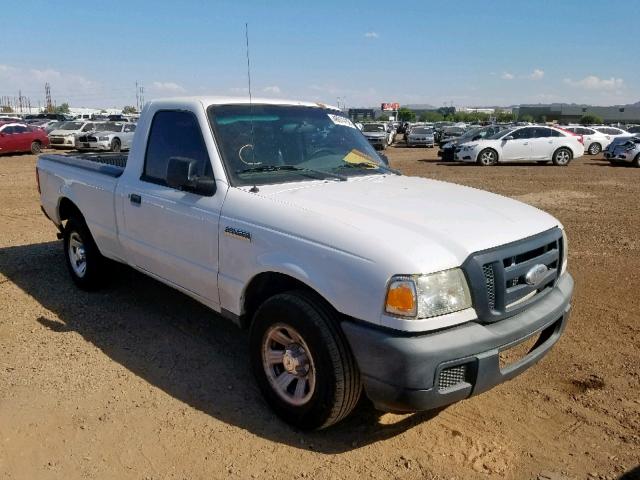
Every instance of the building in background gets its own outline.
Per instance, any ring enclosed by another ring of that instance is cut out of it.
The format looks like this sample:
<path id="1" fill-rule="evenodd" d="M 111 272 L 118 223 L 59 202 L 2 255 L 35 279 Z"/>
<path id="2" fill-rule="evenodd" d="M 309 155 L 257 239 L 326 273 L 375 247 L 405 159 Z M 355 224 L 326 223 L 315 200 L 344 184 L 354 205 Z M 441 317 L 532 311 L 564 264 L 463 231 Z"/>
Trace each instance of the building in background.
<path id="1" fill-rule="evenodd" d="M 604 106 L 595 106 L 568 104 L 540 104 L 538 105 L 524 105 L 514 108 L 514 113 L 519 118 L 526 116 L 531 116 L 534 120 L 539 121 L 556 122 L 561 124 L 576 123 L 585 115 L 595 115 L 603 119 L 604 123 L 640 123 L 640 105 Z"/>

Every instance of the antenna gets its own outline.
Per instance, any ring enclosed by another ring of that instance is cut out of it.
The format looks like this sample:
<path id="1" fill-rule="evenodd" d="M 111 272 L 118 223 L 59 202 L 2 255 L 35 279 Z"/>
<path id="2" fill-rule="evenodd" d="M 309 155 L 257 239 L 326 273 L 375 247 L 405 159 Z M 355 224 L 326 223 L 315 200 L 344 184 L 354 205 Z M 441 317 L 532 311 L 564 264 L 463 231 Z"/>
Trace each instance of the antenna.
<path id="1" fill-rule="evenodd" d="M 251 153 L 251 162 L 244 162 L 250 165 L 256 165 L 262 162 L 255 162 L 255 149 L 254 132 L 253 111 L 252 100 L 251 83 L 250 64 L 249 45 L 248 24 L 246 21 L 245 26 L 246 54 L 247 60 L 247 68 L 248 90 L 249 95 L 250 117 L 250 123 L 251 131 L 250 129 Z M 257 192 L 257 188 L 255 185 L 254 187 Z"/>
<path id="2" fill-rule="evenodd" d="M 248 27 L 248 23 L 245 23 L 245 31 L 246 47 L 247 69 L 248 87 L 249 99 L 250 107 L 252 104 L 251 80 L 250 65 L 249 42 Z"/>

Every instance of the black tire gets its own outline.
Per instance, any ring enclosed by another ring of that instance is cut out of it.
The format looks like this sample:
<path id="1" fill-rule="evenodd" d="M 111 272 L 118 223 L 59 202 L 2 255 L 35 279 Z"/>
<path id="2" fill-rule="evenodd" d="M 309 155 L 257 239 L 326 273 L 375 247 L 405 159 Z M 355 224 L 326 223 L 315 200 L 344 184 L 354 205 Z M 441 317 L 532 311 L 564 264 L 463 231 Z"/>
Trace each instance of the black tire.
<path id="1" fill-rule="evenodd" d="M 41 153 L 42 147 L 41 143 L 38 141 L 32 141 L 30 149 L 32 154 L 36 155 Z"/>
<path id="2" fill-rule="evenodd" d="M 101 254 L 87 226 L 83 219 L 76 217 L 71 217 L 67 222 L 64 228 L 63 244 L 64 246 L 64 254 L 68 270 L 73 281 L 81 290 L 91 291 L 100 288 L 104 283 L 106 271 L 106 259 Z M 72 257 L 78 249 L 71 246 L 72 242 L 76 242 L 79 238 L 84 252 L 85 266 L 84 273 L 79 273 L 78 263 Z"/>
<path id="3" fill-rule="evenodd" d="M 638 168 L 640 168 L 640 152 L 634 159 L 632 162 L 632 166 Z"/>
<path id="4" fill-rule="evenodd" d="M 602 151 L 602 147 L 600 143 L 594 142 L 589 146 L 588 153 L 592 155 L 596 155 L 598 154 Z"/>
<path id="5" fill-rule="evenodd" d="M 544 160 L 545 161 L 536 161 L 537 164 L 539 164 L 543 165 L 548 164 L 548 161 Z"/>
<path id="6" fill-rule="evenodd" d="M 111 144 L 111 151 L 117 153 L 121 151 L 121 144 L 120 140 L 116 138 L 116 139 L 113 140 Z"/>
<path id="7" fill-rule="evenodd" d="M 348 344 L 341 331 L 334 311 L 324 301 L 304 291 L 294 291 L 276 295 L 265 301 L 256 312 L 250 331 L 250 352 L 252 368 L 258 385 L 268 403 L 278 416 L 291 425 L 304 430 L 324 429 L 340 421 L 349 415 L 358 402 L 362 389 L 359 371 Z M 274 351 L 286 352 L 300 344 L 304 347 L 305 357 L 308 348 L 308 372 L 314 375 L 313 389 L 305 389 L 307 398 L 299 405 L 292 404 L 293 393 L 301 379 L 291 380 L 278 391 L 274 380 L 286 373 L 285 361 L 267 364 L 265 353 L 268 347 L 271 331 L 283 327 L 291 338 L 298 336 L 302 341 Z M 282 396 L 291 395 L 291 400 L 285 400 Z"/>
<path id="8" fill-rule="evenodd" d="M 490 148 L 486 148 L 479 153 L 476 161 L 479 165 L 486 166 L 492 166 L 498 164 L 498 153 L 494 150 Z"/>
<path id="9" fill-rule="evenodd" d="M 552 157 L 553 164 L 557 166 L 567 166 L 570 162 L 572 160 L 573 154 L 571 150 L 565 147 L 561 147 L 555 151 Z"/>

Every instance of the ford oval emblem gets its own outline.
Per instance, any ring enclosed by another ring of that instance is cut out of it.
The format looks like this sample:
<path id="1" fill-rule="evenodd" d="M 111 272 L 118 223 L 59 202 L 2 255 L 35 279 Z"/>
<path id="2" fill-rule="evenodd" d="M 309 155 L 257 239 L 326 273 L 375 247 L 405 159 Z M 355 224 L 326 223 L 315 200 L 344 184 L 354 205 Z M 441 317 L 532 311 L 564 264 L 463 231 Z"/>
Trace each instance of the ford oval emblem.
<path id="1" fill-rule="evenodd" d="M 526 283 L 533 286 L 538 285 L 546 276 L 549 270 L 547 266 L 543 264 L 536 264 L 526 273 L 525 278 Z"/>

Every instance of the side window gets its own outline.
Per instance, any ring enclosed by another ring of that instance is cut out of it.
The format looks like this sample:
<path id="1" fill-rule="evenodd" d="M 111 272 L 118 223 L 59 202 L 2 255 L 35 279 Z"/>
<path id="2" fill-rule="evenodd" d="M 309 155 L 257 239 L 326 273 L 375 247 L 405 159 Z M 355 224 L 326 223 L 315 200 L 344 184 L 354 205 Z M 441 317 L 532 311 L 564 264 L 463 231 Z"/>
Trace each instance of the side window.
<path id="1" fill-rule="evenodd" d="M 141 179 L 150 182 L 166 186 L 166 175 L 169 159 L 173 157 L 188 158 L 197 162 L 197 175 L 208 177 L 213 177 L 211 164 L 200 127 L 194 114 L 186 111 L 159 111 L 154 115 L 147 143 L 144 170 Z"/>
<path id="2" fill-rule="evenodd" d="M 28 131 L 27 127 L 19 125 L 13 127 L 14 129 L 14 133 L 27 133 Z"/>
<path id="3" fill-rule="evenodd" d="M 15 133 L 15 127 L 11 126 L 8 126 L 1 132 L 8 135 L 11 134 Z"/>
<path id="4" fill-rule="evenodd" d="M 537 127 L 539 128 L 535 128 L 535 131 L 534 138 L 545 138 L 554 136 L 553 134 L 553 130 L 548 128 L 547 128 Z"/>
<path id="5" fill-rule="evenodd" d="M 534 128 L 528 127 L 527 127 L 516 131 L 512 133 L 513 138 L 516 139 L 525 139 L 534 138 Z"/>
<path id="6" fill-rule="evenodd" d="M 83 132 L 85 132 L 93 130 L 94 126 L 92 123 L 87 123 L 82 129 Z"/>
<path id="7" fill-rule="evenodd" d="M 135 125 L 131 124 L 127 124 L 126 126 L 125 124 L 124 131 L 127 132 L 134 132 L 135 130 Z"/>

